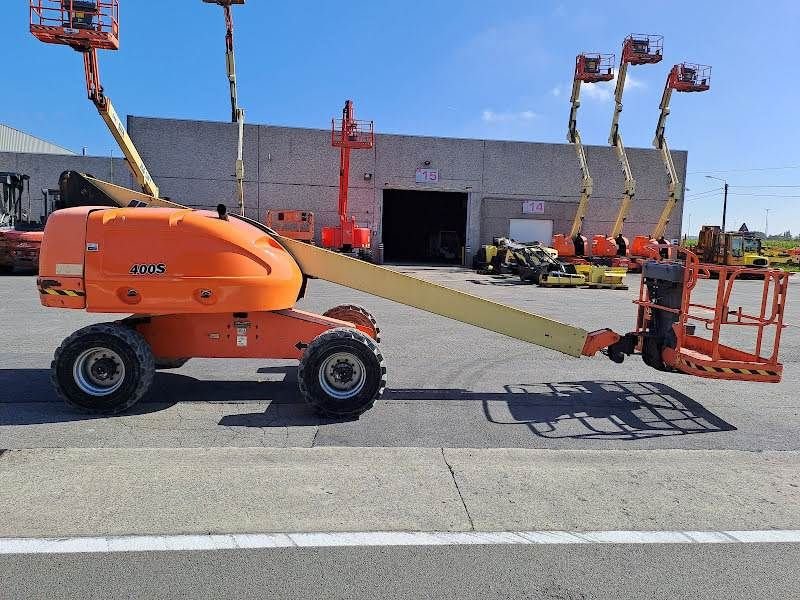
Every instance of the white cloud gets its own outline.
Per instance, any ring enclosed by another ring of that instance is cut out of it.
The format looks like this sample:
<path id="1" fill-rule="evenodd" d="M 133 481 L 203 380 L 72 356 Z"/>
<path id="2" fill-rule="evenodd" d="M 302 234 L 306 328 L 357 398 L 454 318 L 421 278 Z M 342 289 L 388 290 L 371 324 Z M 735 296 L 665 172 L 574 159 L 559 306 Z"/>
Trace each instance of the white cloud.
<path id="1" fill-rule="evenodd" d="M 616 73 L 615 77 L 612 81 L 587 84 L 582 87 L 582 92 L 588 99 L 604 102 L 608 102 L 612 100 L 616 83 Z M 644 89 L 647 87 L 646 83 L 639 79 L 629 73 L 626 78 L 625 83 L 625 90 L 628 91 L 636 89 Z"/>
<path id="2" fill-rule="evenodd" d="M 561 95 L 562 91 L 562 87 L 561 85 L 557 85 L 551 89 L 551 95 L 555 97 L 559 97 Z"/>
<path id="3" fill-rule="evenodd" d="M 526 122 L 530 122 L 539 116 L 531 110 L 527 110 L 516 112 L 511 111 L 497 112 L 491 109 L 485 109 L 482 113 L 481 118 L 484 123 L 503 123 Z"/>

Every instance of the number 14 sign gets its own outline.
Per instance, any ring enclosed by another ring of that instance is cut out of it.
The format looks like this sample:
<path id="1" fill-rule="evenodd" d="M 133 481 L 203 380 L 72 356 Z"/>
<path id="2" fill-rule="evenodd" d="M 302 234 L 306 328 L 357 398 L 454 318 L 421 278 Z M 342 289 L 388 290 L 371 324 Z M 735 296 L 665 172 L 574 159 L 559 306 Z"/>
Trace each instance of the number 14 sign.
<path id="1" fill-rule="evenodd" d="M 522 210 L 523 214 L 544 214 L 545 210 L 545 205 L 544 201 L 538 200 L 525 200 L 522 204 Z"/>

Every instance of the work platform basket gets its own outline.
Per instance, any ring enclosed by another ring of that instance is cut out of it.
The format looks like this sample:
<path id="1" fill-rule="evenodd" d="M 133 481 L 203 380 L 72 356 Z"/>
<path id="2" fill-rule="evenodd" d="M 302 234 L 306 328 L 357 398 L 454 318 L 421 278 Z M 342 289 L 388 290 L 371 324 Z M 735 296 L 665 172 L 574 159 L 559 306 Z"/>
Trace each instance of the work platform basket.
<path id="1" fill-rule="evenodd" d="M 95 49 L 117 50 L 119 46 L 119 0 L 30 0 L 30 30 L 33 35 L 45 43 L 61 44 L 70 46 L 77 50 L 84 51 Z"/>
<path id="2" fill-rule="evenodd" d="M 613 54 L 583 53 L 576 57 L 575 79 L 579 80 L 586 83 L 593 83 L 612 80 L 614 77 L 613 67 L 615 58 Z"/>
<path id="3" fill-rule="evenodd" d="M 702 65 L 690 63 L 683 63 L 674 65 L 670 73 L 669 82 L 670 87 L 679 92 L 700 92 L 710 90 L 711 67 L 706 65 Z"/>

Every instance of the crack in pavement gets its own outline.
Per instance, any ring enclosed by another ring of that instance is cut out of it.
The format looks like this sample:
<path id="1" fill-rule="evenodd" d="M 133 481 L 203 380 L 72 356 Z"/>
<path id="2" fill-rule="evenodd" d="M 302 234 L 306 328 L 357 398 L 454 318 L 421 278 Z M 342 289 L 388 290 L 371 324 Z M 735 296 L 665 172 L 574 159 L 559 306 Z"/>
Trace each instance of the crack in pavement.
<path id="1" fill-rule="evenodd" d="M 440 449 L 443 460 L 449 471 L 456 490 L 460 499 L 470 526 L 470 531 L 476 531 L 472 517 L 466 504 L 455 474 L 453 467 L 448 461 L 445 454 L 445 450 L 442 446 Z"/>

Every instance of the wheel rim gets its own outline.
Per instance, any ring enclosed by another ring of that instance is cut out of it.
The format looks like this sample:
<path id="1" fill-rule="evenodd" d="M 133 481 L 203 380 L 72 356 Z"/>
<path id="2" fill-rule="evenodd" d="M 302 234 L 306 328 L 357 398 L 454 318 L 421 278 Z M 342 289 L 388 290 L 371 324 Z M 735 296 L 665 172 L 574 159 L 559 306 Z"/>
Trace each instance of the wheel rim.
<path id="1" fill-rule="evenodd" d="M 122 384 L 125 378 L 125 366 L 119 354 L 107 348 L 96 347 L 87 350 L 80 354 L 73 365 L 73 378 L 80 390 L 89 395 L 101 397 L 114 393 Z"/>
<path id="2" fill-rule="evenodd" d="M 319 368 L 319 382 L 322 389 L 330 396 L 339 400 L 351 398 L 361 392 L 366 382 L 366 370 L 362 361 L 352 353 L 346 352 L 337 352 L 325 358 Z"/>

